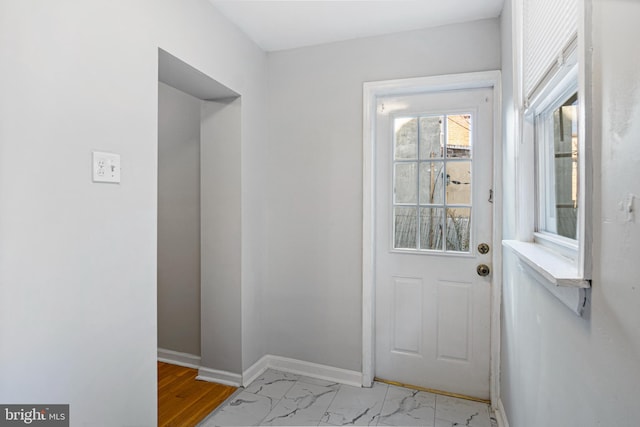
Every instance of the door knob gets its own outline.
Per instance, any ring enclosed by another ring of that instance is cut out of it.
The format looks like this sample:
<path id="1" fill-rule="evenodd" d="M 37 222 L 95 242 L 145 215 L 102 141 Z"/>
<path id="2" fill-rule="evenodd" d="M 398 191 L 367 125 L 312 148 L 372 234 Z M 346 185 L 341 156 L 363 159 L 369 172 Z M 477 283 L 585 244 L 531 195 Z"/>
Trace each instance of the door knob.
<path id="1" fill-rule="evenodd" d="M 477 266 L 477 274 L 480 276 L 486 276 L 490 274 L 490 267 L 485 264 L 481 264 Z"/>

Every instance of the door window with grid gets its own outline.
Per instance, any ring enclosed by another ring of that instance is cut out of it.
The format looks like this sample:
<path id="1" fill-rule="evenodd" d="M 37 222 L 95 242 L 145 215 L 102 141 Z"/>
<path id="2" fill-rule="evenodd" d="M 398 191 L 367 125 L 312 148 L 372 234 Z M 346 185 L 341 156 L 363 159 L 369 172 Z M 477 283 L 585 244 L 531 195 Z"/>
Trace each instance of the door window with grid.
<path id="1" fill-rule="evenodd" d="M 393 171 L 393 239 L 394 249 L 423 251 L 456 252 L 470 252 L 472 200 L 472 113 L 458 113 L 394 118 Z"/>

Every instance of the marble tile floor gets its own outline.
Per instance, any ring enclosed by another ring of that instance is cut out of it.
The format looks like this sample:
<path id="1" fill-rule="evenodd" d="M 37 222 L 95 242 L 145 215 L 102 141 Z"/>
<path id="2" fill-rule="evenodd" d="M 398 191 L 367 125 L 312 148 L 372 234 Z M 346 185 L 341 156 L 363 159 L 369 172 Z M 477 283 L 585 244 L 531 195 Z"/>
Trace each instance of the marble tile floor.
<path id="1" fill-rule="evenodd" d="M 403 426 L 448 427 L 460 426 L 477 427 L 497 427 L 497 423 L 487 404 L 475 402 L 375 382 L 373 388 L 360 388 L 272 370 L 268 370 L 245 389 L 240 389 L 198 425 L 201 427 L 236 426 L 341 426 L 345 425 L 366 426 Z"/>

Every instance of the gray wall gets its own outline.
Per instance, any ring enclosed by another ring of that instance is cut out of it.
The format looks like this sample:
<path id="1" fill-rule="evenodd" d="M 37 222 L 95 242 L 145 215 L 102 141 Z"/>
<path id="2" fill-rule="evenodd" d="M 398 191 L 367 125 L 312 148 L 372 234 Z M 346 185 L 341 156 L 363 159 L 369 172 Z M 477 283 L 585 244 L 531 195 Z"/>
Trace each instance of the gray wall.
<path id="1" fill-rule="evenodd" d="M 269 202 L 267 222 L 268 290 L 264 297 L 267 310 L 263 313 L 269 353 L 357 371 L 361 370 L 362 241 L 362 83 L 368 81 L 500 69 L 500 44 L 499 21 L 495 19 L 272 53 L 268 55 L 269 121 L 268 179 L 267 194 Z"/>
<path id="2" fill-rule="evenodd" d="M 229 101 L 202 101 L 201 112 L 201 209 L 202 297 L 201 303 L 202 321 L 202 367 L 239 374 L 243 373 L 241 335 L 242 331 L 241 300 L 241 226 L 241 149 L 240 138 L 241 100 L 237 98 Z"/>
<path id="3" fill-rule="evenodd" d="M 73 425 L 156 425 L 157 284 L 158 46 L 164 49 L 242 95 L 242 205 L 242 250 L 237 252 L 251 272 L 242 272 L 242 289 L 248 295 L 259 295 L 263 252 L 264 200 L 262 161 L 264 157 L 265 54 L 216 11 L 207 0 L 72 1 L 0 0 L 0 239 L 0 401 L 4 403 L 59 402 L 71 404 Z M 92 150 L 112 151 L 122 155 L 122 181 L 121 185 L 92 184 L 90 168 Z M 262 356 L 258 302 L 250 296 L 243 304 L 243 339 L 252 344 L 242 356 L 247 363 Z"/>
<path id="4" fill-rule="evenodd" d="M 513 255 L 505 250 L 502 337 L 502 398 L 511 426 L 524 427 L 555 426 L 636 426 L 640 417 L 640 406 L 636 403 L 640 392 L 640 287 L 638 280 L 640 276 L 640 227 L 637 216 L 638 204 L 637 197 L 632 201 L 633 213 L 626 212 L 628 196 L 640 194 L 640 144 L 640 93 L 638 86 L 640 63 L 635 42 L 640 36 L 640 3 L 622 0 L 593 0 L 593 100 L 593 121 L 587 125 L 593 133 L 594 169 L 592 176 L 594 183 L 593 205 L 594 265 L 590 306 L 582 319 L 576 316 L 518 267 Z M 505 190 L 505 236 L 514 236 L 514 188 L 507 186 Z M 509 70 L 511 27 L 507 9 L 503 18 L 504 71 Z M 505 156 L 513 156 L 513 133 L 505 132 Z M 512 90 L 505 84 L 505 109 L 512 105 Z M 505 184 L 515 181 L 514 169 L 505 167 Z M 510 121 L 513 113 L 506 110 L 504 119 Z M 508 157 L 505 164 L 514 163 L 513 157 Z"/>
<path id="5" fill-rule="evenodd" d="M 159 83 L 158 102 L 158 280 L 158 347 L 199 356 L 200 352 L 200 115 L 201 101 L 196 98 L 163 83 Z"/>

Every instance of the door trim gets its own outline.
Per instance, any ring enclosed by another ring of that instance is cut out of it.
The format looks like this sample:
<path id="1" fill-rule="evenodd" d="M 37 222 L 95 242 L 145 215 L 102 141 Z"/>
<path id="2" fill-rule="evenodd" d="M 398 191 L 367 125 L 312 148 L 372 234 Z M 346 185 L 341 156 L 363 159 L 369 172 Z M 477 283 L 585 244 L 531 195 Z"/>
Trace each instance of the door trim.
<path id="1" fill-rule="evenodd" d="M 375 161 L 375 122 L 377 97 L 446 91 L 462 89 L 489 88 L 493 90 L 493 192 L 494 196 L 493 208 L 492 267 L 490 337 L 491 360 L 490 371 L 490 393 L 492 405 L 496 405 L 500 396 L 499 381 L 500 355 L 500 312 L 502 273 L 502 201 L 500 196 L 502 192 L 502 155 L 501 144 L 502 138 L 501 71 L 481 72 L 370 82 L 363 83 L 363 235 L 362 282 L 363 289 L 362 302 L 362 385 L 368 388 L 372 385 L 375 373 L 375 235 L 374 231 L 375 217 L 374 169 Z"/>

